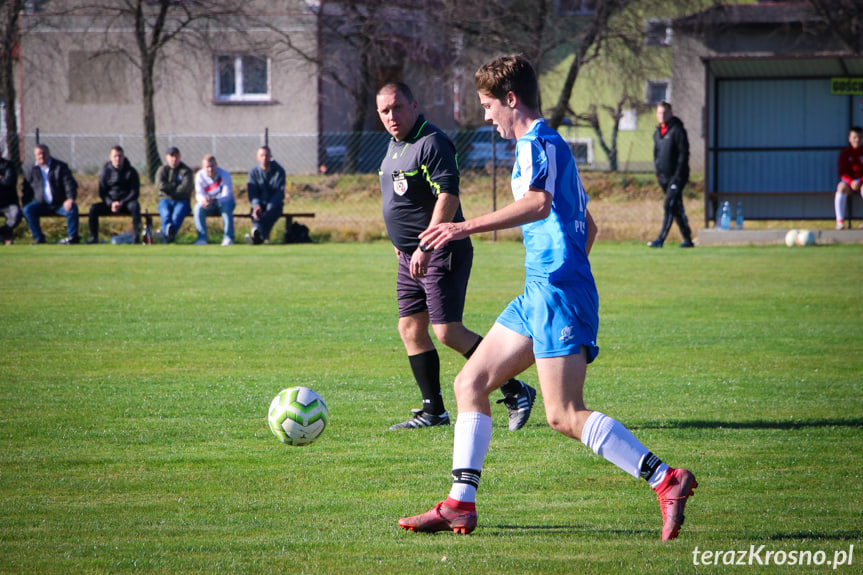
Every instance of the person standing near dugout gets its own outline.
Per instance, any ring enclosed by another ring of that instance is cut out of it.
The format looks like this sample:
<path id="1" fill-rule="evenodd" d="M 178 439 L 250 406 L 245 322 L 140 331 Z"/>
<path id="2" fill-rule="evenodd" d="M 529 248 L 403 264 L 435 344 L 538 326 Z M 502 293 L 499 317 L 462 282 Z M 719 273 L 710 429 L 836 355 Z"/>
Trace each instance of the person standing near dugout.
<path id="1" fill-rule="evenodd" d="M 473 249 L 469 237 L 435 250 L 420 246 L 419 234 L 431 226 L 443 222 L 464 221 L 459 198 L 459 172 L 455 147 L 449 138 L 420 114 L 412 92 L 405 83 L 388 83 L 378 91 L 376 98 L 377 110 L 382 123 L 392 138 L 379 170 L 384 221 L 398 258 L 397 293 L 399 312 L 398 330 L 406 350 L 411 368 L 422 395 L 423 404 L 407 421 L 391 426 L 390 430 L 449 425 L 450 421 L 441 393 L 439 356 L 429 333 L 430 325 L 439 341 L 469 358 L 482 340 L 481 336 L 466 328 L 462 322 L 466 291 L 472 265 Z M 509 410 L 509 430 L 519 430 L 528 420 L 536 394 L 536 390 L 513 377 L 502 388 L 505 397 L 501 400 Z"/>
<path id="2" fill-rule="evenodd" d="M 553 429 L 578 441 L 633 477 L 645 479 L 658 496 L 663 519 L 662 540 L 675 539 L 684 521 L 684 506 L 698 484 L 689 470 L 671 468 L 646 448 L 621 423 L 602 413 L 586 409 L 583 394 L 587 366 L 597 357 L 598 295 L 588 256 L 598 230 L 587 208 L 589 199 L 583 187 L 572 152 L 560 135 L 546 124 L 540 115 L 538 82 L 531 64 L 520 54 L 500 57 L 480 67 L 474 78 L 486 121 L 492 122 L 503 139 L 517 139 L 515 166 L 512 173 L 513 204 L 470 220 L 438 223 L 420 234 L 421 247 L 438 251 L 473 234 L 521 226 L 525 249 L 525 291 L 506 307 L 456 378 L 455 387 L 458 410 L 453 439 L 452 484 L 448 497 L 423 514 L 399 519 L 399 527 L 420 532 L 450 531 L 469 535 L 477 526 L 476 495 L 492 433 L 489 395 L 507 379 L 535 364 L 544 400 L 547 421 Z"/>
<path id="3" fill-rule="evenodd" d="M 664 204 L 664 216 L 661 230 L 657 239 L 647 244 L 652 248 L 662 248 L 673 222 L 676 221 L 684 240 L 679 247 L 686 248 L 694 247 L 692 234 L 684 208 L 682 192 L 689 179 L 689 147 L 687 133 L 681 120 L 672 115 L 671 104 L 663 101 L 658 104 L 656 111 L 658 125 L 654 133 L 654 160 L 657 179 L 665 195 Z"/>

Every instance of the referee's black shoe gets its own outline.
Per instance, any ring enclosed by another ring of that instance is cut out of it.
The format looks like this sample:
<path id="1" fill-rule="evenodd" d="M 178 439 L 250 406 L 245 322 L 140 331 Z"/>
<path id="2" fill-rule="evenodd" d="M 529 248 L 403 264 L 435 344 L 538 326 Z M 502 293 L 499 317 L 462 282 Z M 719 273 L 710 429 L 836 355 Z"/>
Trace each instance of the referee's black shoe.
<path id="1" fill-rule="evenodd" d="M 526 423 L 530 416 L 537 392 L 533 387 L 517 379 L 522 386 L 520 391 L 513 395 L 505 395 L 504 398 L 497 400 L 497 403 L 504 403 L 507 407 L 509 419 L 508 427 L 510 431 L 515 431 L 521 429 Z"/>
<path id="2" fill-rule="evenodd" d="M 407 421 L 391 426 L 389 430 L 408 429 L 413 429 L 426 427 L 450 425 L 450 419 L 447 411 L 439 415 L 430 414 L 420 409 L 412 409 L 414 415 Z"/>

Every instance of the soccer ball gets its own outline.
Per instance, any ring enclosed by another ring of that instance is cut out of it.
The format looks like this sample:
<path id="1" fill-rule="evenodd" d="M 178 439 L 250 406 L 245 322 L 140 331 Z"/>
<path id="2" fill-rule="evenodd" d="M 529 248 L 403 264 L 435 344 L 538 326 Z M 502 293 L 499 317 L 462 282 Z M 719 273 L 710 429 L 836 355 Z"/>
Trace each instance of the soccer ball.
<path id="1" fill-rule="evenodd" d="M 816 243 L 815 233 L 810 230 L 800 230 L 797 235 L 796 241 L 798 246 L 810 246 Z"/>
<path id="2" fill-rule="evenodd" d="M 790 229 L 787 233 L 785 237 L 785 242 L 788 247 L 792 247 L 796 245 L 797 241 L 798 234 L 798 230 L 794 229 Z"/>
<path id="3" fill-rule="evenodd" d="M 274 435 L 281 441 L 290 445 L 297 446 L 310 444 L 318 438 L 328 424 L 329 414 L 326 404 L 321 396 L 310 388 L 304 387 L 291 387 L 281 391 L 271 402 L 268 415 L 268 424 Z"/>

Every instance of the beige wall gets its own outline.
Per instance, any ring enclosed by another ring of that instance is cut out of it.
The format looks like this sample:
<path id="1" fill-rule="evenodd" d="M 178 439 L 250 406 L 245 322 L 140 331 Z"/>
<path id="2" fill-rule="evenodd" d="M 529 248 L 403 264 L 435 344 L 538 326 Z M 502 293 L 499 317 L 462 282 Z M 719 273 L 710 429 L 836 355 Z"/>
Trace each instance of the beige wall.
<path id="1" fill-rule="evenodd" d="M 708 54 L 706 48 L 698 41 L 689 36 L 675 33 L 673 48 L 672 83 L 673 89 L 673 113 L 682 120 L 687 130 L 690 146 L 690 171 L 695 172 L 704 172 L 706 125 L 705 66 L 701 58 Z"/>
<path id="2" fill-rule="evenodd" d="M 91 30 L 70 21 L 68 29 L 44 28 L 30 32 L 24 37 L 21 91 L 23 128 L 28 146 L 37 127 L 42 134 L 77 135 L 123 134 L 131 137 L 143 134 L 143 113 L 140 70 L 122 54 L 111 53 L 92 58 L 108 47 L 122 45 L 134 48 L 132 33 L 107 34 Z M 253 164 L 255 149 L 267 127 L 271 134 L 302 134 L 306 140 L 317 132 L 318 114 L 316 68 L 284 50 L 264 51 L 270 58 L 270 101 L 231 103 L 216 102 L 214 52 L 200 48 L 195 49 L 175 43 L 167 50 L 156 68 L 155 112 L 160 148 L 179 143 L 174 137 L 203 136 L 238 136 L 250 134 L 257 136 L 237 144 L 237 151 L 224 147 L 223 155 L 238 155 L 236 160 L 227 162 L 220 157 L 220 163 L 249 167 Z M 219 53 L 262 53 L 260 48 L 250 48 L 247 43 L 256 42 L 264 46 L 275 46 L 275 42 L 268 42 L 265 31 L 244 38 L 226 32 L 213 50 Z M 305 22 L 292 19 L 297 44 L 313 54 L 315 43 L 312 15 L 306 15 Z M 312 142 L 312 149 L 289 154 L 300 164 L 299 171 L 314 171 L 317 164 L 315 146 Z M 196 149 L 192 158 L 183 153 L 190 165 L 199 161 L 198 152 L 213 151 L 212 137 L 198 145 L 186 144 Z M 298 147 L 309 147 L 305 142 Z"/>

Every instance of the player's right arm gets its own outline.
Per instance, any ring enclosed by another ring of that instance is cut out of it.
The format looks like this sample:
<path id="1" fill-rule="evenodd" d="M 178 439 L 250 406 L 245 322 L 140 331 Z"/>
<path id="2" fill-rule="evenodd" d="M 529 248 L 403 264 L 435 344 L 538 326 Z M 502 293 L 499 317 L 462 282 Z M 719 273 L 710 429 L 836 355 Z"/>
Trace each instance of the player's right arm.
<path id="1" fill-rule="evenodd" d="M 501 209 L 463 222 L 455 223 L 441 223 L 426 230 L 419 235 L 422 245 L 436 249 L 451 241 L 462 239 L 472 234 L 511 228 L 535 221 L 545 219 L 550 213 L 552 205 L 552 195 L 544 190 L 531 186 L 523 197 Z"/>

